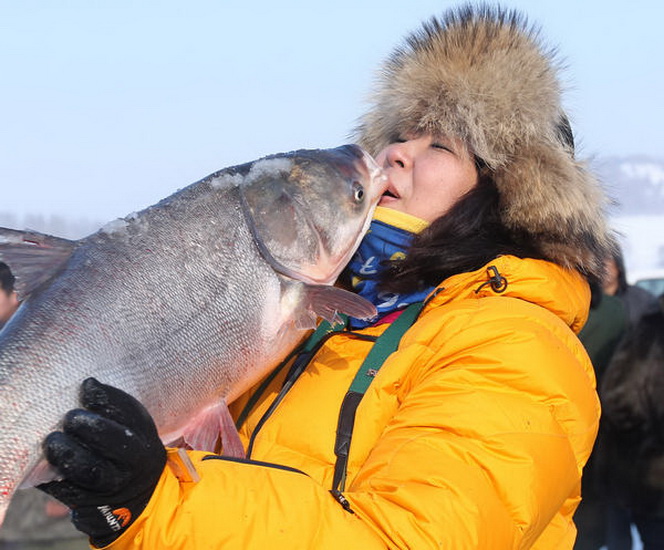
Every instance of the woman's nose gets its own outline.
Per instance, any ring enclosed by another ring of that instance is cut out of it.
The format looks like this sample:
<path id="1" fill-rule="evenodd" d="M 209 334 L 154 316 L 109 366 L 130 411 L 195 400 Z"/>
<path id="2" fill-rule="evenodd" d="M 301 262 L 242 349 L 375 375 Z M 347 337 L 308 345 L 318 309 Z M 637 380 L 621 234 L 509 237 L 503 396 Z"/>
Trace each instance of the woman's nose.
<path id="1" fill-rule="evenodd" d="M 393 167 L 406 168 L 411 166 L 411 155 L 408 146 L 408 142 L 397 142 L 389 145 L 383 150 L 384 156 L 383 163 L 378 163 L 384 167 Z M 378 161 L 379 160 L 382 155 L 379 155 Z"/>

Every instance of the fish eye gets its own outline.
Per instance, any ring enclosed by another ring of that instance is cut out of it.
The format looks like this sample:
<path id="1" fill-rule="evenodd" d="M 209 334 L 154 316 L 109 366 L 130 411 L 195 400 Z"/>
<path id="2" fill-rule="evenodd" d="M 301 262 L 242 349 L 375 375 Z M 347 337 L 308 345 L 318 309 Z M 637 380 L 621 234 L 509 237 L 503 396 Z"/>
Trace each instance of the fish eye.
<path id="1" fill-rule="evenodd" d="M 365 193 L 364 188 L 359 182 L 355 181 L 352 186 L 354 198 L 356 202 L 360 202 L 363 200 Z"/>

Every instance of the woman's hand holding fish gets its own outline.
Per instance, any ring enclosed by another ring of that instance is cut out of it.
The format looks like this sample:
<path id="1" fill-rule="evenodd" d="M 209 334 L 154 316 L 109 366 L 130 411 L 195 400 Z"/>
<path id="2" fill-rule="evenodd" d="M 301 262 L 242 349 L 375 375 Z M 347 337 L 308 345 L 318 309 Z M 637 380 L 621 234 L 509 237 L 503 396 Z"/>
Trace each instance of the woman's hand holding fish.
<path id="1" fill-rule="evenodd" d="M 65 416 L 62 431 L 50 433 L 45 439 L 43 445 L 45 456 L 64 479 L 40 485 L 40 489 L 53 496 L 72 509 L 72 520 L 77 529 L 89 535 L 96 546 L 105 546 L 121 535 L 146 507 L 166 463 L 166 453 L 151 417 L 143 405 L 130 395 L 114 387 L 102 384 L 93 378 L 88 378 L 82 383 L 80 400 L 83 408 L 69 411 Z"/>

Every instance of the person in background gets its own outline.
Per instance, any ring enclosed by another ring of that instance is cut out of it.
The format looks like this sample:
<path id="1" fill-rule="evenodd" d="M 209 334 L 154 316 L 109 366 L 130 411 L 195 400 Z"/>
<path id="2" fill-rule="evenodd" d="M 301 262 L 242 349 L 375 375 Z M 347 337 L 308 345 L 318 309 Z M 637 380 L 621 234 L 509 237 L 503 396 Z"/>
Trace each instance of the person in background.
<path id="1" fill-rule="evenodd" d="M 613 254 L 606 260 L 606 273 L 603 283 L 603 289 L 605 293 L 610 296 L 616 296 L 622 300 L 627 313 L 630 326 L 634 326 L 645 312 L 657 310 L 656 299 L 653 295 L 644 289 L 633 285 L 628 284 L 625 264 L 623 254 L 617 245 Z"/>
<path id="2" fill-rule="evenodd" d="M 610 499 L 636 526 L 643 543 L 644 550 L 664 549 L 664 294 L 659 297 L 656 308 L 647 310 L 627 333 L 616 352 L 608 368 L 601 385 L 604 419 L 609 431 L 606 474 Z M 632 540 L 623 533 L 610 530 L 607 545 L 609 550 L 632 550 Z"/>
<path id="3" fill-rule="evenodd" d="M 243 461 L 193 450 L 184 454 L 191 466 L 172 450 L 164 450 L 148 412 L 127 393 L 90 379 L 82 382 L 81 408 L 67 413 L 62 429 L 44 439 L 45 454 L 63 478 L 40 487 L 71 507 L 75 526 L 90 535 L 93 546 L 110 548 L 329 549 L 333 548 L 570 549 L 577 534 L 572 519 L 580 498 L 581 472 L 594 443 L 600 413 L 591 362 L 576 335 L 587 319 L 590 297 L 587 278 L 600 278 L 611 243 L 603 212 L 604 197 L 597 181 L 575 154 L 572 130 L 563 110 L 557 60 L 522 14 L 496 7 L 465 5 L 430 20 L 406 38 L 385 63 L 369 109 L 359 122 L 356 139 L 383 167 L 388 183 L 370 230 L 347 269 L 345 281 L 378 307 L 379 315 L 368 323 L 350 318 L 347 324 L 320 326 L 302 350 L 231 406 L 248 456 Z"/>
<path id="4" fill-rule="evenodd" d="M 609 490 L 615 470 L 621 464 L 614 464 L 615 454 L 612 449 L 618 442 L 614 440 L 614 431 L 602 420 L 594 450 L 584 473 L 584 493 L 587 499 L 580 507 L 577 519 L 580 533 L 577 550 L 596 549 L 608 543 L 612 550 L 632 549 L 632 522 L 629 511 Z M 619 246 L 615 244 L 612 254 L 606 260 L 606 272 L 602 282 L 603 295 L 601 311 L 593 313 L 592 308 L 588 322 L 579 336 L 586 347 L 595 367 L 597 387 L 601 388 L 603 378 L 617 344 L 631 327 L 635 326 L 644 314 L 658 310 L 655 297 L 642 288 L 628 284 L 624 258 Z M 617 324 L 626 315 L 626 323 L 617 341 L 609 335 L 616 332 Z M 619 312 L 617 302 L 621 302 L 624 312 Z M 600 389 L 600 401 L 604 401 Z M 600 540 L 605 541 L 597 546 Z"/>
<path id="5" fill-rule="evenodd" d="M 4 326 L 18 308 L 19 304 L 18 296 L 14 287 L 15 283 L 15 278 L 9 266 L 5 262 L 0 262 L 0 330 Z"/>
<path id="6" fill-rule="evenodd" d="M 574 546 L 575 550 L 598 550 L 606 545 L 608 529 L 609 501 L 607 496 L 605 432 L 604 420 L 602 417 L 598 435 L 593 451 L 583 471 L 582 486 L 582 500 L 574 517 L 578 530 L 578 536 Z M 599 387 L 613 355 L 627 329 L 628 319 L 622 300 L 615 296 L 605 294 L 599 282 L 592 282 L 591 287 L 591 302 L 588 320 L 579 334 L 579 338 L 588 353 L 594 368 L 598 388 Z M 629 537 L 630 524 L 628 520 L 624 526 Z"/>
<path id="7" fill-rule="evenodd" d="M 595 282 L 591 285 L 591 302 L 588 320 L 579 334 L 579 338 L 584 345 L 594 366 L 598 387 L 601 381 L 616 348 L 627 330 L 629 322 L 627 312 L 622 300 L 615 296 L 605 294 L 602 287 L 599 283 Z"/>

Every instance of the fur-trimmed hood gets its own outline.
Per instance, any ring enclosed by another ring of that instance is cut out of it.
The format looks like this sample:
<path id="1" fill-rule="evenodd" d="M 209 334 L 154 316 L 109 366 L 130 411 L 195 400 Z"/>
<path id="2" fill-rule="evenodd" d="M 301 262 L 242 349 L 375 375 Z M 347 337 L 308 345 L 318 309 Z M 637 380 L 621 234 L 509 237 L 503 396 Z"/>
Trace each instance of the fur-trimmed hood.
<path id="1" fill-rule="evenodd" d="M 408 37 L 383 65 L 369 111 L 361 118 L 356 133 L 358 143 L 374 155 L 398 137 L 422 133 L 460 137 L 491 171 L 500 194 L 502 220 L 507 228 L 515 232 L 530 234 L 545 257 L 565 267 L 577 269 L 586 274 L 598 276 L 603 272 L 603 261 L 612 245 L 604 218 L 605 197 L 598 182 L 583 163 L 575 160 L 572 134 L 561 104 L 561 87 L 558 79 L 559 65 L 554 52 L 543 47 L 537 31 L 518 12 L 485 6 L 475 7 L 468 5 L 431 19 Z"/>

